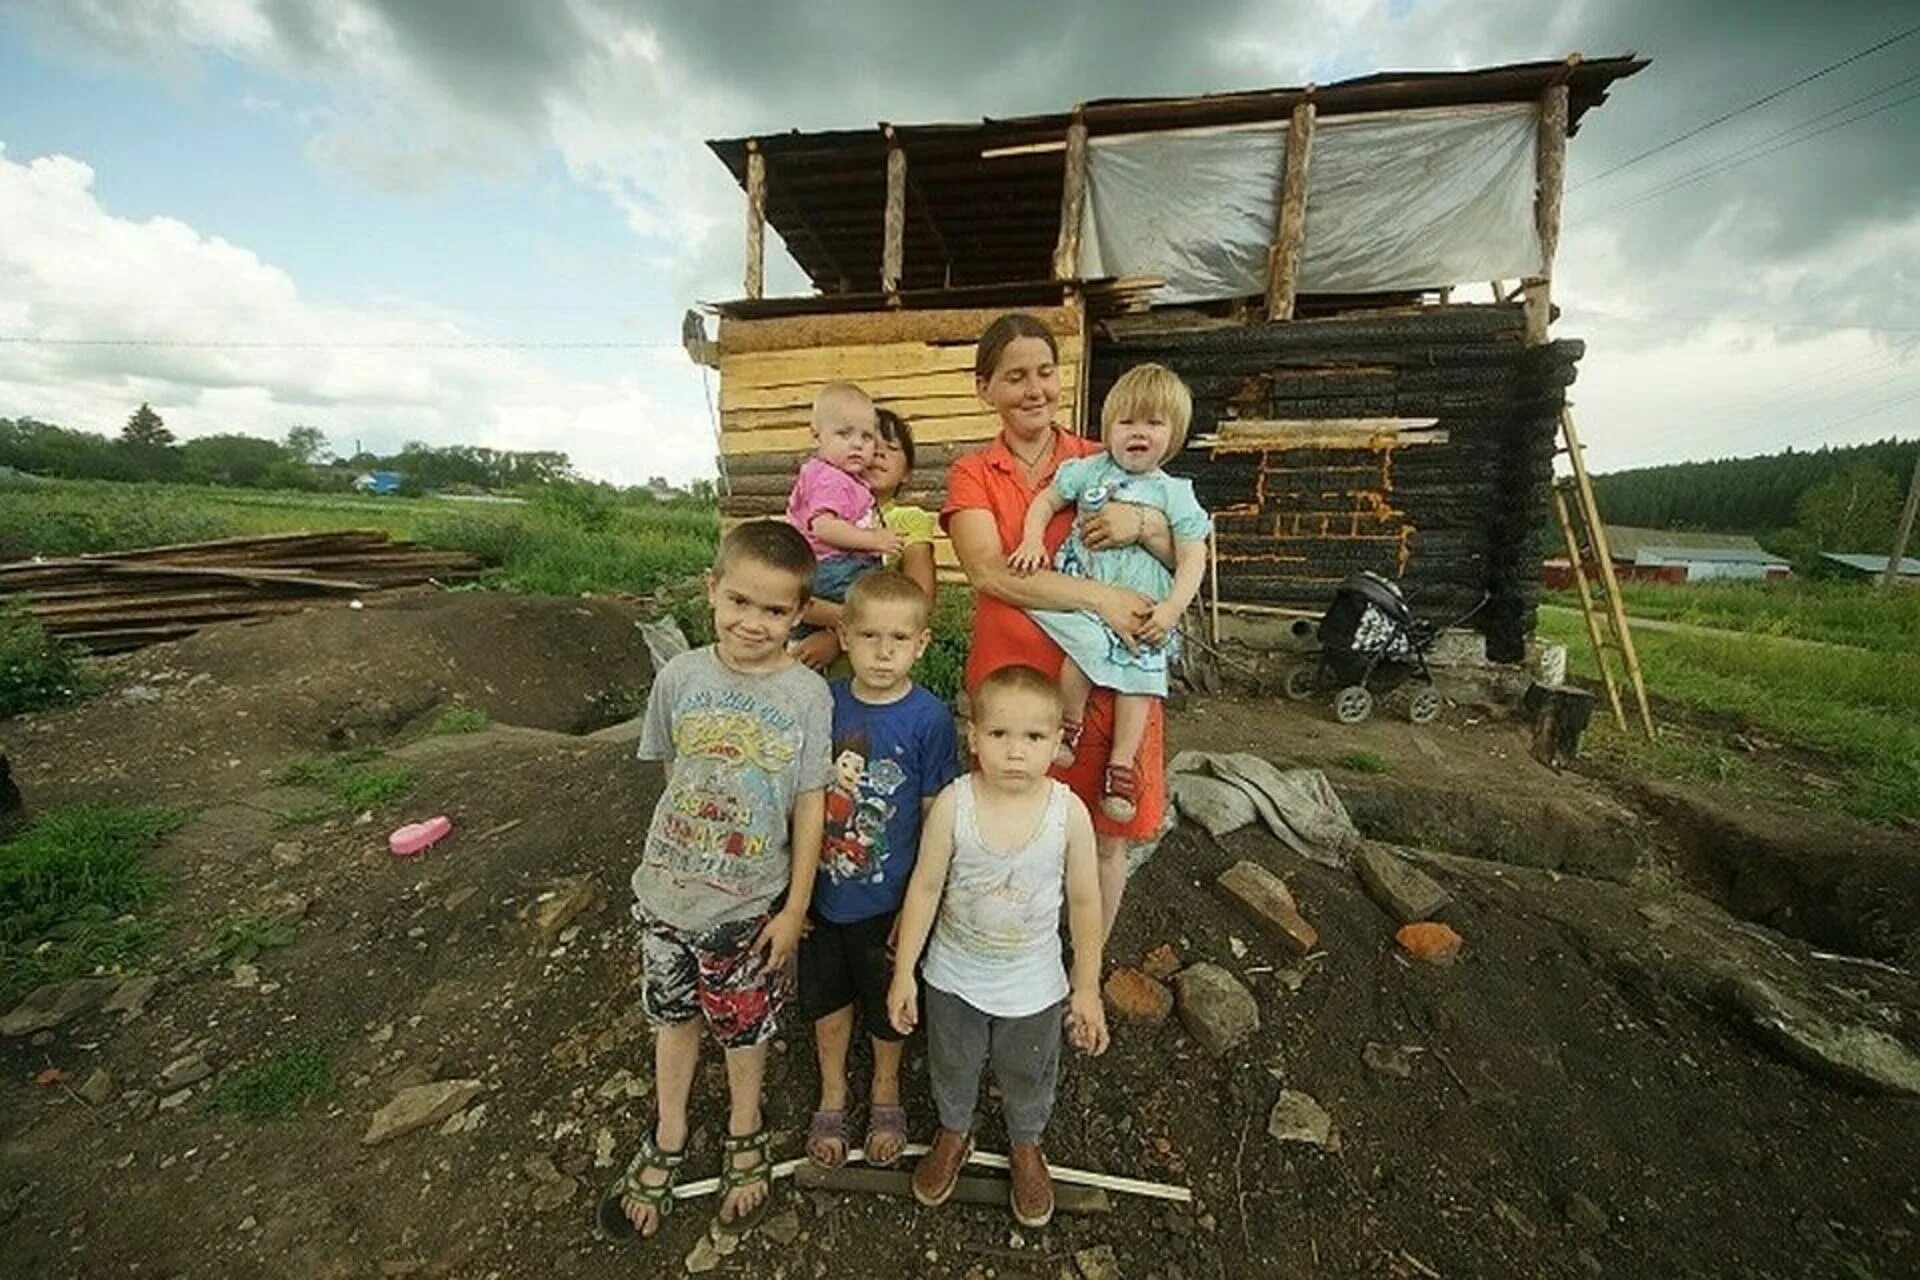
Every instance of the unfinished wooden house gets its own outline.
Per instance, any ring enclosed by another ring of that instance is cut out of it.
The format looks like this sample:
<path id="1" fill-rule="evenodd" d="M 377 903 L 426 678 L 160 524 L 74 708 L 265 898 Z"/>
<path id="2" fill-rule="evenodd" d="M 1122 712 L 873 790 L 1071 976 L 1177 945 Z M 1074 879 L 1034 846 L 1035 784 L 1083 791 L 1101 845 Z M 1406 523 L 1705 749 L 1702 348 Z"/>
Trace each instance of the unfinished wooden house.
<path id="1" fill-rule="evenodd" d="M 1218 521 L 1216 592 L 1225 609 L 1319 611 L 1348 572 L 1371 568 L 1399 581 L 1417 611 L 1442 620 L 1470 610 L 1494 660 L 1518 660 L 1534 621 L 1558 420 L 1583 346 L 1548 336 L 1566 138 L 1642 60 L 1573 58 L 1455 73 L 1381 74 L 1335 84 L 1182 98 L 1091 101 L 1060 114 L 1003 120 L 735 138 L 710 144 L 747 192 L 746 297 L 719 305 L 717 342 L 689 341 L 719 372 L 723 514 L 734 518 L 783 512 L 789 483 L 809 447 L 808 404 L 822 382 L 848 378 L 911 421 L 921 447 L 910 500 L 938 507 L 949 461 L 997 431 L 972 388 L 973 341 L 997 314 L 1016 307 L 1041 315 L 1061 338 L 1062 423 L 1097 432 L 1099 397 L 1126 366 L 1157 359 L 1183 374 L 1197 398 L 1190 444 L 1168 468 L 1191 477 Z M 770 224 L 817 290 L 807 297 L 762 297 L 764 238 Z"/>

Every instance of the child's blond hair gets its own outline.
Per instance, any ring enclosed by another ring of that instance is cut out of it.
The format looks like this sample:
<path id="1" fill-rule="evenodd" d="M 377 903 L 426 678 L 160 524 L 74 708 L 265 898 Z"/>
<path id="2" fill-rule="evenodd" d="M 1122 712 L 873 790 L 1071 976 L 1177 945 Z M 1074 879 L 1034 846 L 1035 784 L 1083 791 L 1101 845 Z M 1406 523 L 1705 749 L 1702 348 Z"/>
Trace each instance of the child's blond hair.
<path id="1" fill-rule="evenodd" d="M 1186 441 L 1192 414 L 1192 398 L 1190 390 L 1181 378 L 1166 366 L 1156 363 L 1143 363 L 1126 370 L 1110 389 L 1101 408 L 1102 440 L 1109 440 L 1113 425 L 1123 418 L 1163 417 L 1171 427 L 1169 448 L 1162 462 L 1178 453 Z"/>
<path id="2" fill-rule="evenodd" d="M 989 702 L 1001 695 L 1015 693 L 1031 694 L 1049 702 L 1056 716 L 1064 714 L 1064 700 L 1059 684 L 1035 668 L 1024 664 L 1015 664 L 995 669 L 983 679 L 970 698 L 976 722 L 985 712 Z"/>
<path id="3" fill-rule="evenodd" d="M 867 608 L 877 605 L 893 603 L 917 605 L 920 626 L 926 626 L 931 606 L 926 594 L 916 582 L 897 570 L 877 568 L 860 575 L 847 590 L 843 607 L 843 617 L 850 622 L 860 616 Z"/>
<path id="4" fill-rule="evenodd" d="M 866 392 L 852 382 L 830 382 L 820 389 L 813 401 L 810 420 L 812 428 L 817 435 L 831 412 L 843 408 L 874 414 L 875 410 L 872 400 Z"/>

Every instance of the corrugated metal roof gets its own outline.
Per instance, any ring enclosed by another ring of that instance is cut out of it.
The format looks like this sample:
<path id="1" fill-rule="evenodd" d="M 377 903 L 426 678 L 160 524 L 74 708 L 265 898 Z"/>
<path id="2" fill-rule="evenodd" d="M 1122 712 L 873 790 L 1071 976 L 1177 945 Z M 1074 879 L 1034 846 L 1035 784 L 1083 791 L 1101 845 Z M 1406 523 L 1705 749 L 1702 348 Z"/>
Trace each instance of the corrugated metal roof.
<path id="1" fill-rule="evenodd" d="M 1878 555 L 1846 553 L 1822 553 L 1824 558 L 1858 570 L 1875 574 L 1883 573 L 1887 567 L 1889 556 L 1885 554 Z M 1920 576 L 1920 559 L 1904 557 L 1897 572 L 1901 576 Z"/>
<path id="2" fill-rule="evenodd" d="M 1660 553 L 1675 557 L 1695 555 L 1699 558 L 1710 558 L 1696 553 L 1736 553 L 1734 558 L 1747 559 L 1777 560 L 1762 549 L 1750 535 L 1677 530 L 1651 529 L 1626 526 L 1607 525 L 1607 538 L 1615 559 L 1635 560 L 1657 549 Z"/>
<path id="3" fill-rule="evenodd" d="M 1064 164 L 1060 145 L 1074 114 L 1058 113 L 963 124 L 894 125 L 893 133 L 909 159 L 902 290 L 1048 279 L 1058 227 Z M 1082 114 L 1091 136 L 1284 120 L 1310 94 L 1320 116 L 1533 99 L 1562 79 L 1569 85 L 1569 132 L 1585 112 L 1604 101 L 1611 83 L 1641 70 L 1648 62 L 1629 55 L 1595 60 L 1535 62 L 1458 72 L 1383 72 L 1325 86 L 1280 88 L 1173 98 L 1112 98 L 1083 103 Z M 882 253 L 887 143 L 884 125 L 871 129 L 781 133 L 708 142 L 744 189 L 750 141 L 767 156 L 767 218 L 816 287 L 825 292 L 867 291 L 878 283 Z M 1035 147 L 985 159 L 982 152 Z"/>

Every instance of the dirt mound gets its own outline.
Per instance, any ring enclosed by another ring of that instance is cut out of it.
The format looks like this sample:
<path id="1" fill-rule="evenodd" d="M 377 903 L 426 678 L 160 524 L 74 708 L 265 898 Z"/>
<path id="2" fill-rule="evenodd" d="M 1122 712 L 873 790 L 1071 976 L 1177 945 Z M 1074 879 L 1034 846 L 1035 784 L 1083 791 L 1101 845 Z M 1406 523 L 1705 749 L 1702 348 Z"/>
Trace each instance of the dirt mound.
<path id="1" fill-rule="evenodd" d="M 54 791 L 56 799 L 254 786 L 292 755 L 387 743 L 427 731 L 444 710 L 455 705 L 475 709 L 496 722 L 579 734 L 628 718 L 639 709 L 652 674 L 635 604 L 613 600 L 524 597 L 482 592 L 420 592 L 360 608 L 328 607 L 254 623 L 218 626 L 185 640 L 153 647 L 110 664 L 113 690 L 75 708 L 19 720 L 13 735 L 15 765 L 24 784 Z"/>
<path id="2" fill-rule="evenodd" d="M 39 718 L 26 748 L 84 740 L 120 759 L 119 790 L 150 799 L 184 787 L 206 803 L 159 855 L 171 884 L 157 991 L 140 1015 L 81 1014 L 42 1041 L 0 1040 L 0 1217 L 8 1276 L 373 1277 L 679 1276 L 713 1209 L 691 1201 L 647 1251 L 593 1242 L 586 1210 L 650 1114 L 651 1055 L 638 1005 L 625 888 L 659 784 L 625 744 L 499 724 L 479 733 L 416 738 L 390 752 L 420 776 L 408 798 L 291 831 L 275 826 L 286 797 L 252 777 L 269 750 L 306 749 L 371 686 L 496 693 L 523 674 L 485 654 L 491 633 L 510 636 L 556 710 L 596 682 L 580 665 L 645 666 L 616 606 L 451 597 L 375 623 L 415 638 L 414 653 L 338 650 L 352 623 L 307 618 L 328 640 L 285 641 L 275 673 L 254 672 L 241 655 L 190 693 L 226 699 L 218 716 L 172 689 L 158 708 L 122 703 Z M 1351 874 L 1305 862 L 1251 828 L 1217 841 L 1181 826 L 1135 877 L 1109 957 L 1132 964 L 1160 945 L 1234 973 L 1256 999 L 1261 1028 L 1224 1058 L 1209 1057 L 1179 1023 L 1120 1024 L 1109 1056 L 1069 1063 L 1049 1148 L 1056 1162 L 1193 1187 L 1192 1210 L 1116 1195 L 1111 1213 L 1016 1232 L 1006 1212 L 780 1190 L 774 1224 L 719 1263 L 726 1275 L 1055 1278 L 1075 1251 L 1108 1246 L 1125 1276 L 1772 1276 L 1920 1274 L 1912 1205 L 1920 1204 L 1920 1113 L 1912 1103 L 1852 1094 L 1790 1065 L 1747 1035 L 1720 988 L 1744 974 L 1913 1043 L 1920 990 L 1912 976 L 1827 960 L 1687 894 L 1456 857 L 1424 863 L 1454 896 L 1446 917 L 1466 939 L 1463 956 L 1444 969 L 1403 959 L 1388 920 Z M 1214 886 L 1220 871 L 1244 858 L 1285 877 L 1321 940 L 1303 961 L 1258 931 Z M 1567 792 L 1505 753 L 1509 735 L 1458 731 L 1432 771 L 1523 807 Z M 1309 756 L 1306 721 L 1279 730 L 1269 709 L 1214 703 L 1173 720 L 1174 745 Z M 775 1047 L 766 1094 L 778 1154 L 797 1154 L 815 1080 L 807 1032 L 793 1028 Z M 406 1086 L 434 1080 L 477 1080 L 478 1097 L 446 1123 L 365 1146 L 369 1118 Z M 233 1111 L 236 1090 L 291 1061 L 331 1081 L 288 1120 L 255 1122 Z M 1275 1141 L 1266 1129 L 1281 1089 L 1310 1094 L 1329 1114 L 1339 1150 Z M 710 1052 L 696 1084 L 692 1177 L 717 1168 L 725 1070 Z M 382 839 L 394 822 L 441 811 L 454 817 L 454 836 L 411 862 L 391 858 Z M 205 953 L 240 921 L 271 916 L 295 923 L 288 943 L 217 964 Z M 168 712 L 176 729 L 168 754 L 113 745 L 112 719 Z M 930 1129 L 924 1053 L 913 1044 L 906 1065 L 914 1137 Z M 1382 729 L 1376 747 L 1402 786 L 1428 750 Z M 198 1054 L 212 1073 L 183 1092 L 162 1088 L 161 1073 Z M 298 718 L 240 696 L 288 697 L 325 676 Z M 43 780 L 26 784 L 30 804 L 79 789 Z M 245 768 L 225 764 L 236 739 L 260 751 Z M 1608 812 L 1587 782 L 1569 803 Z M 1004 1150 L 998 1119 L 987 1120 L 981 1145 Z"/>

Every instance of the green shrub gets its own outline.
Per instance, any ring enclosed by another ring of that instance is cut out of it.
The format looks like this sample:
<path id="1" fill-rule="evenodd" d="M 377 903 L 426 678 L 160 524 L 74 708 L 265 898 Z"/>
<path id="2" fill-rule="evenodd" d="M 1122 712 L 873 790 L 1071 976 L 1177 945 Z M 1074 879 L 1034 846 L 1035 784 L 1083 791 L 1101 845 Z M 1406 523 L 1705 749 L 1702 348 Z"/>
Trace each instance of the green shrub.
<path id="1" fill-rule="evenodd" d="M 221 1082 L 210 1097 L 213 1109 L 254 1121 L 284 1120 L 291 1117 L 307 1102 L 326 1093 L 333 1084 L 332 1056 L 324 1046 L 306 1043 L 275 1052 Z"/>
<path id="2" fill-rule="evenodd" d="M 962 688 L 966 660 L 970 645 L 974 601 L 972 591 L 958 587 L 948 587 L 942 591 L 932 619 L 932 640 L 915 669 L 915 681 L 950 703 Z"/>
<path id="3" fill-rule="evenodd" d="M 484 711 L 463 705 L 454 705 L 443 710 L 429 731 L 435 735 L 452 735 L 478 732 L 487 728 L 491 720 Z"/>
<path id="4" fill-rule="evenodd" d="M 69 700 L 88 692 L 93 684 L 79 647 L 49 636 L 39 621 L 18 602 L 0 603 L 0 717 L 46 708 Z"/>
<path id="5" fill-rule="evenodd" d="M 1383 774 L 1391 771 L 1391 763 L 1384 757 L 1374 752 L 1365 750 L 1356 750 L 1343 755 L 1332 761 L 1335 765 L 1357 773 L 1372 774 Z"/>
<path id="6" fill-rule="evenodd" d="M 376 748 L 298 759 L 285 768 L 277 779 L 282 785 L 310 787 L 328 794 L 334 810 L 357 813 L 381 806 L 408 793 L 418 781 L 418 769 L 403 763 L 379 764 L 380 753 Z M 329 815 L 326 809 L 303 810 L 291 817 L 296 821 L 315 820 Z"/>

